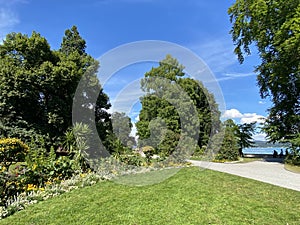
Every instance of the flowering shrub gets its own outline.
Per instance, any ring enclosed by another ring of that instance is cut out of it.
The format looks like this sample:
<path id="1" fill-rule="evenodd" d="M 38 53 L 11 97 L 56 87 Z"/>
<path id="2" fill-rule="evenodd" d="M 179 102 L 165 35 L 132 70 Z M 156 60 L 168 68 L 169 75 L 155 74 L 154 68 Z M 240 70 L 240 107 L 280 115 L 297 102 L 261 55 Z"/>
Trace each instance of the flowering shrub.
<path id="1" fill-rule="evenodd" d="M 4 205 L 7 200 L 11 197 L 15 195 L 19 192 L 23 190 L 19 175 L 20 175 L 20 171 L 17 167 L 13 172 L 9 172 L 9 167 L 14 163 L 24 161 L 27 153 L 28 153 L 29 147 L 20 140 L 15 138 L 5 138 L 0 140 L 0 205 Z"/>
<path id="2" fill-rule="evenodd" d="M 6 171 L 2 171 L 1 173 L 0 171 L 0 207 L 1 205 L 3 206 L 9 198 L 15 195 L 19 192 L 23 191 L 22 189 L 22 185 L 21 185 L 19 180 L 17 176 L 13 175 Z"/>
<path id="3" fill-rule="evenodd" d="M 0 139 L 0 165 L 6 169 L 7 171 L 9 167 L 13 162 L 20 162 L 25 160 L 25 157 L 28 152 L 29 148 L 29 147 L 20 140 L 15 138 L 3 138 L 5 139 Z"/>

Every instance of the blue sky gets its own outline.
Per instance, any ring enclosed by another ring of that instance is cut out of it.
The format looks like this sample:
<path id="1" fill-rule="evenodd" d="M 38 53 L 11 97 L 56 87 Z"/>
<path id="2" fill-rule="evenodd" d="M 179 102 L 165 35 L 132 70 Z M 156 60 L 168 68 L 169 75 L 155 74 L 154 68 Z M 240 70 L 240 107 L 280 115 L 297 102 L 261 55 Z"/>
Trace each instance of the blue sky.
<path id="1" fill-rule="evenodd" d="M 67 0 L 0 0 L 0 33 L 1 39 L 8 33 L 13 31 L 29 34 L 34 30 L 46 38 L 53 49 L 59 48 L 65 30 L 76 24 L 81 35 L 87 41 L 87 52 L 96 58 L 116 47 L 130 42 L 146 40 L 159 40 L 175 43 L 189 49 L 196 54 L 206 63 L 213 73 L 220 86 L 225 100 L 226 108 L 222 118 L 232 118 L 237 122 L 251 122 L 267 115 L 266 109 L 272 104 L 266 99 L 262 100 L 259 95 L 259 90 L 256 84 L 256 76 L 253 72 L 254 68 L 260 61 L 254 51 L 252 56 L 247 57 L 243 65 L 239 64 L 233 52 L 234 47 L 229 32 L 231 26 L 227 13 L 227 9 L 235 1 L 231 0 L 222 1 L 218 0 L 176 0 L 172 1 L 168 0 L 87 0 L 83 1 Z M 104 85 L 104 89 L 110 96 L 112 101 L 118 94 L 122 95 L 121 87 L 139 78 L 155 64 L 151 63 L 141 63 L 123 68 Z M 131 112 L 132 119 L 138 113 L 133 111 L 138 108 L 137 104 Z M 263 135 L 256 135 L 258 139 Z"/>

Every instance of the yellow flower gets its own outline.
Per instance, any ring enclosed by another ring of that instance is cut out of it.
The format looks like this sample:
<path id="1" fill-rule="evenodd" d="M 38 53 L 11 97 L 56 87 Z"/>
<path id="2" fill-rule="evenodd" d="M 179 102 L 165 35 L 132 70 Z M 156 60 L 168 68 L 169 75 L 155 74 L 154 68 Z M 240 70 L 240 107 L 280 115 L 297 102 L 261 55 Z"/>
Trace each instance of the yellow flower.
<path id="1" fill-rule="evenodd" d="M 35 170 L 37 168 L 37 164 L 33 164 L 32 170 Z"/>
<path id="2" fill-rule="evenodd" d="M 28 184 L 27 187 L 27 189 L 25 190 L 29 191 L 33 191 L 37 190 L 37 186 L 33 184 Z"/>
<path id="3" fill-rule="evenodd" d="M 45 182 L 46 185 L 51 185 L 53 183 L 50 181 Z"/>

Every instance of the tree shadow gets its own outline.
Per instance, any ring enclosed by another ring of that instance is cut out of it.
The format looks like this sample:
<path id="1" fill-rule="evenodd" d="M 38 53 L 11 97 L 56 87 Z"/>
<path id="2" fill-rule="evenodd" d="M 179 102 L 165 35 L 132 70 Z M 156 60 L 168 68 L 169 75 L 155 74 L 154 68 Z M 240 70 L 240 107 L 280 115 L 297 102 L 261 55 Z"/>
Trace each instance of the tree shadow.
<path id="1" fill-rule="evenodd" d="M 276 162 L 284 164 L 284 157 L 279 158 L 281 157 L 272 158 L 274 157 L 266 157 L 262 159 L 263 161 L 268 162 Z"/>

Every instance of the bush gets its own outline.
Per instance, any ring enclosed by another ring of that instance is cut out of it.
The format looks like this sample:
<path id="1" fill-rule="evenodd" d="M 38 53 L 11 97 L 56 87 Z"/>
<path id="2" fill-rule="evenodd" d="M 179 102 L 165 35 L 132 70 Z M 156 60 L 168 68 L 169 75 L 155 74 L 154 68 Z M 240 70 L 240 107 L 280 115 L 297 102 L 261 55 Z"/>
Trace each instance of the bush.
<path id="1" fill-rule="evenodd" d="M 239 156 L 239 154 L 237 142 L 236 138 L 232 132 L 228 129 L 227 129 L 218 133 L 213 136 L 212 141 L 208 147 L 208 151 L 214 156 L 213 159 L 214 161 L 218 161 L 222 162 L 227 161 L 233 161 L 238 160 Z"/>
<path id="2" fill-rule="evenodd" d="M 300 166 L 300 148 L 292 147 L 290 148 L 289 149 L 289 153 L 290 154 L 286 155 L 285 159 L 285 163 L 297 166 Z"/>
<path id="3" fill-rule="evenodd" d="M 53 147 L 48 154 L 44 148 L 38 148 L 30 152 L 26 158 L 27 165 L 25 169 L 24 176 L 24 182 L 26 186 L 30 184 L 35 185 L 39 187 L 44 187 L 45 183 L 49 181 L 66 179 L 72 176 L 75 172 L 77 167 L 75 165 L 74 161 L 70 159 L 66 156 L 61 156 L 57 158 Z"/>
<path id="4" fill-rule="evenodd" d="M 23 190 L 23 186 L 20 180 L 20 176 L 22 172 L 18 167 L 13 171 L 9 171 L 10 167 L 13 163 L 21 162 L 25 160 L 25 157 L 28 153 L 29 147 L 20 140 L 16 138 L 4 138 L 0 140 L 0 205 L 4 205 L 8 199 L 15 195 L 19 192 Z"/>
<path id="5" fill-rule="evenodd" d="M 291 146 L 289 149 L 290 154 L 287 155 L 285 159 L 285 161 L 286 163 L 298 166 L 300 166 L 300 133 L 299 133 L 295 135 L 295 137 L 290 140 Z"/>
<path id="6" fill-rule="evenodd" d="M 13 174 L 7 171 L 1 171 L 0 174 L 0 206 L 4 206 L 8 200 L 19 193 L 23 191 L 23 186 L 20 181 L 20 176 L 19 178 L 18 174 Z"/>
<path id="7" fill-rule="evenodd" d="M 129 165 L 138 166 L 142 166 L 146 164 L 145 158 L 144 158 L 138 154 L 132 154 L 130 155 L 119 155 L 119 158 L 118 158 L 121 162 L 126 164 Z"/>
<path id="8" fill-rule="evenodd" d="M 0 139 L 0 165 L 8 171 L 10 165 L 15 162 L 20 162 L 25 160 L 25 157 L 28 152 L 29 148 L 29 147 L 20 140 L 15 138 L 3 138 L 5 139 Z"/>

